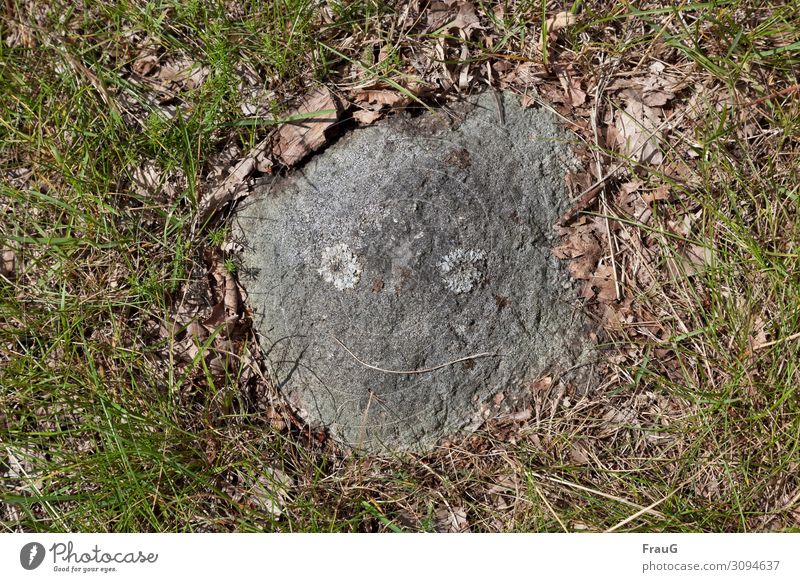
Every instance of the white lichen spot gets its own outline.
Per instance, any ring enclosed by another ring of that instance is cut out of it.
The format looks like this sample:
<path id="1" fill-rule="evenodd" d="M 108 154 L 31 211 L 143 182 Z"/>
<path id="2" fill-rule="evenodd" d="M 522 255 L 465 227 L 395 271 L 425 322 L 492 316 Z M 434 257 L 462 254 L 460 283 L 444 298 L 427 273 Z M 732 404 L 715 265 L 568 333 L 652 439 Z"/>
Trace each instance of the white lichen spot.
<path id="1" fill-rule="evenodd" d="M 483 250 L 466 250 L 458 248 L 444 256 L 439 264 L 440 271 L 446 288 L 454 293 L 459 294 L 472 291 L 480 282 L 483 277 L 482 267 L 484 266 L 486 256 Z"/>
<path id="2" fill-rule="evenodd" d="M 318 271 L 325 281 L 333 284 L 337 290 L 353 289 L 358 282 L 362 271 L 362 268 L 357 257 L 345 243 L 339 243 L 330 247 L 325 247 L 322 254 L 321 261 L 321 266 Z"/>

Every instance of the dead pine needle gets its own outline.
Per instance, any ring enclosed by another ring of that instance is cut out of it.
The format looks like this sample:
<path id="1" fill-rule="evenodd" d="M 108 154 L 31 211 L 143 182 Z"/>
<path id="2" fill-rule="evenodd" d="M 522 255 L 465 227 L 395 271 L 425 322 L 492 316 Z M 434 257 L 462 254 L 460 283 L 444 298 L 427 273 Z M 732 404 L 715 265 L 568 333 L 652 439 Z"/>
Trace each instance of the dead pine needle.
<path id="1" fill-rule="evenodd" d="M 357 356 L 336 337 L 334 335 L 333 338 L 350 356 L 365 367 L 378 371 L 391 374 L 404 375 L 422 374 L 431 372 L 462 362 L 485 357 L 502 357 L 502 355 L 488 352 L 471 355 L 460 358 L 435 366 L 427 368 L 412 370 L 392 370 L 379 367 L 368 363 L 364 361 Z"/>

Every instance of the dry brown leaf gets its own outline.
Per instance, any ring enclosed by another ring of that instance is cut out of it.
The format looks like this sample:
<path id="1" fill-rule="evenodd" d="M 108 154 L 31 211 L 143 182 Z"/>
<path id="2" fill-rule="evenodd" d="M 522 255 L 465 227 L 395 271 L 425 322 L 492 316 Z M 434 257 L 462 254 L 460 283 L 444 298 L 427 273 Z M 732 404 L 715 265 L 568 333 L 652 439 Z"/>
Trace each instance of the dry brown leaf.
<path id="1" fill-rule="evenodd" d="M 627 196 L 636 192 L 640 189 L 643 184 L 642 180 L 634 179 L 622 184 L 619 188 L 619 196 L 623 197 Z"/>
<path id="2" fill-rule="evenodd" d="M 643 103 L 636 97 L 630 97 L 624 111 L 617 112 L 615 125 L 618 133 L 617 140 L 618 150 L 624 155 L 631 158 L 635 162 L 643 162 L 658 166 L 664 159 L 659 147 L 661 132 L 658 128 L 660 121 L 660 110 L 649 106 Z"/>
<path id="3" fill-rule="evenodd" d="M 187 56 L 180 56 L 161 62 L 153 47 L 149 47 L 143 50 L 132 66 L 132 71 L 140 81 L 156 91 L 159 95 L 157 101 L 164 102 L 174 99 L 179 91 L 198 89 L 210 75 L 210 68 L 192 60 Z"/>
<path id="4" fill-rule="evenodd" d="M 546 21 L 547 30 L 555 32 L 573 25 L 576 21 L 576 16 L 569 12 L 561 11 Z"/>
<path id="5" fill-rule="evenodd" d="M 327 88 L 317 90 L 306 96 L 301 105 L 286 115 L 288 117 L 328 110 L 334 110 L 335 114 L 328 114 L 282 125 L 273 136 L 266 138 L 248 152 L 246 156 L 240 160 L 228 176 L 207 196 L 203 198 L 199 215 L 201 221 L 205 221 L 214 213 L 230 202 L 246 195 L 248 191 L 246 179 L 254 170 L 271 174 L 273 165 L 270 153 L 278 157 L 286 166 L 291 166 L 323 145 L 326 140 L 325 131 L 338 120 L 340 110 L 338 102 Z"/>
<path id="6" fill-rule="evenodd" d="M 35 37 L 32 33 L 32 29 L 23 23 L 13 18 L 6 17 L 3 24 L 7 27 L 3 40 L 8 48 L 15 48 L 19 46 L 30 49 L 35 49 L 38 44 Z M 12 4 L 7 4 L 6 7 L 13 6 Z"/>
<path id="7" fill-rule="evenodd" d="M 255 171 L 265 174 L 272 174 L 274 165 L 272 159 L 267 152 L 265 147 L 254 154 L 254 167 Z"/>
<path id="8" fill-rule="evenodd" d="M 256 166 L 256 156 L 263 154 L 266 139 L 250 151 L 246 157 L 240 160 L 223 182 L 208 195 L 202 198 L 199 213 L 199 221 L 204 222 L 227 203 L 231 201 L 245 196 L 247 192 L 246 179 Z"/>
<path id="9" fill-rule="evenodd" d="M 557 39 L 560 31 L 575 23 L 575 16 L 568 12 L 560 12 L 555 15 L 546 21 L 546 22 L 542 31 L 547 33 L 541 35 L 541 49 L 543 53 L 545 53 L 549 44 Z"/>
<path id="10" fill-rule="evenodd" d="M 613 267 L 608 263 L 599 265 L 590 279 L 592 285 L 597 289 L 597 297 L 599 301 L 608 303 L 617 299 L 615 277 Z"/>
<path id="11" fill-rule="evenodd" d="M 585 255 L 577 258 L 570 262 L 569 267 L 569 271 L 573 278 L 581 280 L 591 279 L 593 276 L 594 270 L 597 263 L 596 258 L 589 255 Z"/>
<path id="12" fill-rule="evenodd" d="M 196 360 L 196 359 L 200 353 L 199 342 L 192 337 L 187 337 L 182 341 L 174 343 L 173 353 L 178 362 L 185 364 Z"/>
<path id="13" fill-rule="evenodd" d="M 492 68 L 494 72 L 500 75 L 504 75 L 515 69 L 511 62 L 504 60 L 501 61 L 498 61 L 492 64 Z"/>
<path id="14" fill-rule="evenodd" d="M 642 101 L 647 105 L 653 107 L 662 107 L 675 97 L 675 92 L 681 88 L 681 84 L 674 77 L 664 74 L 666 67 L 663 63 L 656 61 L 649 66 L 651 73 L 641 86 L 642 96 Z"/>
<path id="15" fill-rule="evenodd" d="M 580 87 L 580 80 L 572 74 L 572 71 L 568 69 L 561 69 L 557 71 L 557 76 L 567 98 L 566 102 L 570 104 L 574 107 L 578 107 L 586 103 L 587 95 Z"/>
<path id="16" fill-rule="evenodd" d="M 476 12 L 475 5 L 471 2 L 468 1 L 460 4 L 458 13 L 453 21 L 448 24 L 446 28 L 450 29 L 455 28 L 461 30 L 468 37 L 472 30 L 481 29 L 480 20 Z"/>
<path id="17" fill-rule="evenodd" d="M 581 285 L 581 289 L 577 296 L 580 298 L 585 300 L 590 301 L 594 299 L 594 290 L 592 287 L 592 281 L 584 281 L 583 285 Z"/>
<path id="18" fill-rule="evenodd" d="M 469 51 L 466 44 L 462 45 L 459 61 L 462 65 L 458 78 L 458 85 L 461 90 L 466 90 L 468 87 L 473 77 L 470 73 L 471 68 L 469 62 Z"/>
<path id="19" fill-rule="evenodd" d="M 605 143 L 612 147 L 618 147 L 619 143 L 624 143 L 624 139 L 619 132 L 614 124 L 609 124 L 605 126 Z"/>
<path id="20" fill-rule="evenodd" d="M 353 118 L 361 125 L 370 125 L 382 117 L 381 111 L 376 111 L 364 109 L 354 111 Z"/>
<path id="21" fill-rule="evenodd" d="M 546 376 L 538 379 L 531 383 L 530 390 L 535 393 L 539 393 L 544 392 L 549 390 L 551 386 L 553 381 L 551 376 Z"/>
<path id="22" fill-rule="evenodd" d="M 466 509 L 462 506 L 454 507 L 443 507 L 435 512 L 435 528 L 437 532 L 446 533 L 465 533 L 470 531 L 469 523 L 467 518 Z"/>
<path id="23" fill-rule="evenodd" d="M 596 265 L 596 261 L 590 257 L 581 257 L 570 262 L 568 268 L 571 276 L 575 279 L 588 281 L 586 282 L 590 284 L 582 289 L 586 293 L 581 296 L 590 300 L 594 295 L 591 285 Z"/>
<path id="24" fill-rule="evenodd" d="M 209 155 L 206 165 L 208 166 L 208 172 L 205 179 L 207 183 L 217 184 L 222 181 L 227 174 L 230 168 L 236 164 L 242 155 L 241 147 L 237 144 L 229 144 L 228 146 Z"/>
<path id="25" fill-rule="evenodd" d="M 216 249 L 207 251 L 206 257 L 210 265 L 211 274 L 214 280 L 216 291 L 215 295 L 220 300 L 208 320 L 204 321 L 205 325 L 215 326 L 223 323 L 227 324 L 226 335 L 230 337 L 234 325 L 239 319 L 239 310 L 240 300 L 239 289 L 234 278 L 225 267 L 222 252 Z M 218 313 L 220 303 L 222 307 L 222 314 Z"/>
<path id="26" fill-rule="evenodd" d="M 652 204 L 657 201 L 669 200 L 670 194 L 670 190 L 668 185 L 664 184 L 660 186 L 649 192 L 642 194 L 642 198 L 646 204 Z"/>
<path id="27" fill-rule="evenodd" d="M 557 246 L 552 249 L 552 253 L 556 258 L 563 259 L 570 259 L 576 256 L 574 248 L 570 243 L 566 243 Z"/>
<path id="28" fill-rule="evenodd" d="M 593 255 L 600 251 L 597 246 L 591 239 L 589 235 L 581 230 L 575 228 L 575 231 L 571 232 L 567 241 L 553 248 L 552 251 L 553 255 L 561 259 L 574 259 L 588 254 Z"/>
<path id="29" fill-rule="evenodd" d="M 662 107 L 668 103 L 674 96 L 674 94 L 656 90 L 648 90 L 644 88 L 642 97 L 645 105 L 653 107 Z"/>
<path id="30" fill-rule="evenodd" d="M 548 73 L 542 64 L 528 61 L 525 61 L 515 66 L 512 71 L 503 77 L 503 81 L 511 85 L 524 86 L 542 84 Z"/>
<path id="31" fill-rule="evenodd" d="M 198 344 L 200 343 L 208 337 L 208 329 L 195 320 L 192 320 L 187 326 L 186 331 L 187 337 L 191 338 Z"/>
<path id="32" fill-rule="evenodd" d="M 261 475 L 254 479 L 248 476 L 241 479 L 245 488 L 238 491 L 249 503 L 272 515 L 273 517 L 278 518 L 283 514 L 291 489 L 294 485 L 294 480 L 284 472 L 279 469 L 267 467 Z"/>
<path id="33" fill-rule="evenodd" d="M 142 77 L 146 77 L 158 68 L 158 57 L 151 51 L 146 51 L 143 55 L 139 56 L 132 64 L 132 71 L 136 74 Z"/>
<path id="34" fill-rule="evenodd" d="M 535 106 L 537 102 L 537 98 L 531 95 L 525 94 L 520 99 L 520 103 L 523 108 L 530 108 Z"/>
<path id="35" fill-rule="evenodd" d="M 204 326 L 210 330 L 213 330 L 225 321 L 225 305 L 224 301 L 220 301 L 213 307 L 210 315 L 202 321 L 203 326 Z"/>
<path id="36" fill-rule="evenodd" d="M 2 464 L 9 468 L 0 474 L 0 478 L 7 479 L 20 479 L 17 490 L 23 492 L 30 493 L 42 486 L 42 479 L 41 470 L 38 465 L 44 459 L 44 455 L 35 448 L 26 446 L 10 446 L 6 445 L 4 448 L 7 455 L 7 461 Z"/>
<path id="37" fill-rule="evenodd" d="M 427 25 L 429 30 L 437 30 L 443 26 L 450 16 L 450 4 L 440 1 L 436 1 L 431 3 L 426 13 Z"/>
<path id="38" fill-rule="evenodd" d="M 589 463 L 590 459 L 588 454 L 585 448 L 581 445 L 577 443 L 572 443 L 570 447 L 569 455 L 572 462 L 578 465 L 585 465 Z"/>
<path id="39" fill-rule="evenodd" d="M 14 276 L 15 271 L 16 257 L 15 252 L 12 248 L 2 247 L 2 254 L 0 257 L 0 276 L 6 277 L 10 278 Z"/>
<path id="40" fill-rule="evenodd" d="M 179 166 L 166 173 L 156 161 L 146 160 L 139 166 L 132 169 L 131 176 L 135 192 L 142 196 L 152 196 L 161 195 L 171 200 L 186 187 L 187 181 L 183 171 Z"/>
<path id="41" fill-rule="evenodd" d="M 235 316 L 238 320 L 238 313 L 240 301 L 239 290 L 234 277 L 225 269 L 225 280 L 224 301 L 225 307 L 229 317 Z"/>
<path id="42" fill-rule="evenodd" d="M 409 103 L 410 98 L 406 95 L 397 91 L 385 89 L 365 89 L 357 92 L 352 98 L 358 103 L 365 103 L 377 105 L 386 105 L 390 107 L 401 107 Z"/>
<path id="43" fill-rule="evenodd" d="M 325 131 L 337 122 L 339 115 L 339 103 L 329 89 L 323 87 L 315 90 L 306 95 L 299 106 L 287 114 L 287 118 L 323 111 L 333 111 L 333 113 L 325 113 L 318 116 L 283 124 L 278 131 L 273 142 L 272 153 L 287 167 L 293 166 L 326 143 Z"/>
<path id="44" fill-rule="evenodd" d="M 438 37 L 433 47 L 433 56 L 430 60 L 436 64 L 436 74 L 434 74 L 434 80 L 439 83 L 444 91 L 447 91 L 455 85 L 456 80 L 448 65 L 448 60 L 445 39 L 442 37 Z"/>
<path id="45" fill-rule="evenodd" d="M 161 171 L 156 162 L 152 161 L 146 161 L 140 166 L 134 169 L 132 180 L 138 194 L 142 195 L 151 194 L 159 189 L 161 180 Z"/>
<path id="46" fill-rule="evenodd" d="M 238 82 L 239 108 L 246 117 L 256 117 L 266 119 L 272 117 L 272 107 L 278 98 L 277 92 L 265 85 L 263 77 L 258 71 L 254 62 L 240 62 L 235 67 L 234 77 Z"/>
<path id="47" fill-rule="evenodd" d="M 706 269 L 710 266 L 715 259 L 715 253 L 713 249 L 695 244 L 689 244 L 679 252 L 667 258 L 667 268 L 672 277 L 679 280 L 688 277 L 704 273 Z"/>
<path id="48" fill-rule="evenodd" d="M 766 331 L 766 327 L 764 319 L 760 316 L 756 316 L 748 342 L 748 348 L 746 354 L 751 362 L 755 361 L 754 352 L 763 346 L 768 343 L 768 337 Z"/>
<path id="49" fill-rule="evenodd" d="M 553 248 L 552 252 L 557 258 L 570 259 L 568 268 L 573 278 L 584 280 L 592 278 L 595 268 L 602 253 L 602 250 L 598 241 L 591 231 L 592 225 L 583 225 L 569 230 L 567 241 Z"/>
<path id="50" fill-rule="evenodd" d="M 605 438 L 617 432 L 621 429 L 633 426 L 638 426 L 639 423 L 636 420 L 636 413 L 632 408 L 626 407 L 623 409 L 610 407 L 601 419 L 601 426 L 606 426 L 597 433 L 597 438 Z"/>
<path id="51" fill-rule="evenodd" d="M 650 208 L 639 193 L 639 189 L 643 186 L 643 182 L 634 178 L 621 186 L 616 197 L 616 202 L 618 207 L 634 217 L 640 223 L 647 224 L 652 216 L 652 212 Z"/>
<path id="52" fill-rule="evenodd" d="M 694 214 L 688 213 L 680 216 L 678 220 L 668 220 L 667 225 L 672 232 L 677 235 L 684 238 L 688 237 L 692 231 L 693 226 L 699 216 L 699 212 Z"/>
<path id="53" fill-rule="evenodd" d="M 699 274 L 705 271 L 707 267 L 711 265 L 715 257 L 714 250 L 707 247 L 694 244 L 690 244 L 683 250 L 683 255 L 686 260 L 685 265 L 685 274 L 688 276 Z"/>
<path id="54" fill-rule="evenodd" d="M 6 184 L 14 188 L 22 190 L 30 187 L 31 180 L 34 176 L 33 172 L 30 168 L 24 167 L 18 167 L 16 168 L 12 168 L 4 171 L 4 179 Z M 0 208 L 2 208 L 6 205 L 2 205 Z"/>
<path id="55" fill-rule="evenodd" d="M 614 305 L 604 305 L 601 311 L 603 318 L 604 327 L 610 330 L 619 332 L 623 331 L 625 322 L 627 323 L 626 319 Z"/>
<path id="56" fill-rule="evenodd" d="M 164 63 L 154 77 L 166 85 L 171 85 L 184 90 L 191 90 L 196 89 L 201 86 L 210 73 L 209 68 L 198 63 L 194 62 L 187 58 L 182 58 Z"/>

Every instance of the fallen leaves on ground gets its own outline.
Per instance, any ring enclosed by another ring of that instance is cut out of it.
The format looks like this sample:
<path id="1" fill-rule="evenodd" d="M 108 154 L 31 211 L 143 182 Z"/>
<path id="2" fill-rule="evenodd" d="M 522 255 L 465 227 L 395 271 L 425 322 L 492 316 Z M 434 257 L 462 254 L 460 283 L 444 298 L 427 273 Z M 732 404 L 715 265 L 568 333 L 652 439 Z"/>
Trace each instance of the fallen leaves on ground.
<path id="1" fill-rule="evenodd" d="M 548 31 L 556 32 L 573 25 L 577 19 L 575 15 L 569 12 L 562 11 L 547 19 L 546 23 Z"/>
<path id="2" fill-rule="evenodd" d="M 338 100 L 329 89 L 323 87 L 314 90 L 304 96 L 298 105 L 283 116 L 284 122 L 235 163 L 229 174 L 222 179 L 201 198 L 199 213 L 199 219 L 202 224 L 227 204 L 248 195 L 250 189 L 248 179 L 254 171 L 263 172 L 273 172 L 274 160 L 288 167 L 292 167 L 327 143 L 326 131 L 332 127 L 339 119 L 341 108 Z"/>
<path id="3" fill-rule="evenodd" d="M 16 269 L 16 254 L 13 248 L 2 246 L 4 247 L 0 247 L 0 276 L 5 277 L 10 279 L 14 278 Z"/>
<path id="4" fill-rule="evenodd" d="M 578 107 L 584 104 L 587 98 L 587 94 L 581 88 L 580 78 L 576 74 L 576 69 L 572 66 L 567 67 L 558 67 L 556 73 L 566 98 L 562 101 L 569 104 L 573 107 Z"/>
<path id="5" fill-rule="evenodd" d="M 617 149 L 624 156 L 635 162 L 640 162 L 658 166 L 664 159 L 661 151 L 660 142 L 662 137 L 660 128 L 661 118 L 661 110 L 643 103 L 641 95 L 631 91 L 627 91 L 623 93 L 627 102 L 624 110 L 618 111 L 615 117 L 615 125 L 617 132 Z"/>
<path id="6" fill-rule="evenodd" d="M 451 507 L 450 505 L 441 507 L 436 511 L 434 516 L 435 520 L 435 531 L 442 533 L 465 533 L 470 531 L 469 523 L 467 516 L 466 508 L 462 506 Z"/>
<path id="7" fill-rule="evenodd" d="M 542 35 L 540 49 L 544 55 L 548 52 L 550 44 L 555 42 L 559 36 L 559 32 L 573 25 L 577 20 L 575 15 L 569 12 L 562 11 L 548 18 L 545 22 L 546 35 Z"/>
<path id="8" fill-rule="evenodd" d="M 677 279 L 681 279 L 704 273 L 708 267 L 712 265 L 715 258 L 714 250 L 707 246 L 690 243 L 673 256 L 668 258 L 667 265 L 670 272 Z"/>
<path id="9" fill-rule="evenodd" d="M 322 87 L 311 92 L 302 98 L 299 105 L 285 116 L 288 121 L 281 126 L 272 141 L 272 154 L 287 167 L 292 167 L 308 155 L 323 146 L 327 140 L 325 132 L 339 120 L 340 108 L 338 100 L 329 89 Z"/>
<path id="10" fill-rule="evenodd" d="M 603 297 L 608 296 L 608 280 L 605 271 L 608 267 L 603 267 L 603 272 L 599 273 L 598 263 L 603 254 L 603 234 L 604 226 L 599 219 L 580 218 L 572 228 L 560 230 L 565 234 L 561 244 L 555 247 L 552 252 L 556 257 L 568 260 L 568 267 L 571 274 L 574 278 L 585 282 L 580 296 L 590 300 L 597 294 L 595 288 L 607 289 L 601 293 Z"/>
<path id="11" fill-rule="evenodd" d="M 384 115 L 379 111 L 372 110 L 366 109 L 359 109 L 353 113 L 353 118 L 361 125 L 370 125 L 374 123 Z"/>
<path id="12" fill-rule="evenodd" d="M 277 519 L 281 517 L 285 510 L 286 505 L 290 500 L 290 493 L 294 485 L 294 480 L 282 470 L 266 466 L 261 473 L 257 475 L 237 473 L 235 485 L 231 484 L 225 488 L 228 493 L 235 501 L 249 504 L 253 507 L 265 512 Z"/>
<path id="13" fill-rule="evenodd" d="M 187 185 L 187 179 L 182 169 L 177 167 L 167 171 L 157 162 L 153 160 L 145 160 L 135 167 L 129 169 L 134 190 L 142 199 L 164 201 L 173 200 L 184 191 Z"/>
<path id="14" fill-rule="evenodd" d="M 382 106 L 386 105 L 391 108 L 401 107 L 410 103 L 410 97 L 396 90 L 379 88 L 370 88 L 368 89 L 361 89 L 355 92 L 353 96 L 354 101 L 359 104 L 364 104 Z"/>

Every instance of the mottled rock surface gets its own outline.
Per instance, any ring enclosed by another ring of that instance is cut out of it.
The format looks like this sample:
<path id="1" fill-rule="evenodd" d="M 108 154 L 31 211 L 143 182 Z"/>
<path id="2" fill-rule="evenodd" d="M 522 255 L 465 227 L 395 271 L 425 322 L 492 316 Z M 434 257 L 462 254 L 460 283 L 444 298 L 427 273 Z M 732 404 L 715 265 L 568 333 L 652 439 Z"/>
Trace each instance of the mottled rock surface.
<path id="1" fill-rule="evenodd" d="M 235 219 L 235 234 L 244 245 L 240 278 L 248 293 L 263 347 L 280 390 L 307 421 L 329 428 L 332 436 L 344 444 L 367 449 L 424 449 L 457 430 L 473 427 L 489 414 L 524 405 L 530 394 L 530 382 L 547 373 L 583 383 L 592 376 L 584 364 L 592 357 L 586 321 L 576 306 L 576 296 L 563 264 L 551 256 L 552 226 L 567 206 L 563 176 L 572 159 L 565 134 L 547 111 L 522 109 L 514 96 L 504 95 L 505 124 L 501 122 L 494 96 L 486 94 L 437 115 L 402 116 L 369 128 L 354 130 L 287 177 L 273 180 L 241 207 Z"/>

